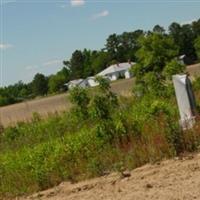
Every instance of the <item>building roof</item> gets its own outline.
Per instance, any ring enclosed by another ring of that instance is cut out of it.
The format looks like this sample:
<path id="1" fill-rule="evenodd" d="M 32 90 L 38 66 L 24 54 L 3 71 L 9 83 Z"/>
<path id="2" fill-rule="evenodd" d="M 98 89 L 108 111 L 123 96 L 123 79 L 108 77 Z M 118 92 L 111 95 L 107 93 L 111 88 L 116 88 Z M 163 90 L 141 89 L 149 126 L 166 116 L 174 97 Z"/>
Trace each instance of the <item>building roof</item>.
<path id="1" fill-rule="evenodd" d="M 79 85 L 80 83 L 84 81 L 84 79 L 78 79 L 70 81 L 66 84 L 64 85 L 70 85 L 71 84 L 75 85 Z"/>
<path id="2" fill-rule="evenodd" d="M 90 80 L 88 79 L 95 80 L 96 79 L 95 76 L 89 76 L 91 77 L 87 77 L 86 80 Z"/>
<path id="3" fill-rule="evenodd" d="M 132 63 L 127 62 L 126 63 L 122 63 L 116 64 L 110 66 L 104 70 L 97 74 L 97 76 L 105 76 L 113 73 L 116 72 L 127 70 L 131 68 L 131 66 L 135 64 L 136 63 L 130 62 Z"/>

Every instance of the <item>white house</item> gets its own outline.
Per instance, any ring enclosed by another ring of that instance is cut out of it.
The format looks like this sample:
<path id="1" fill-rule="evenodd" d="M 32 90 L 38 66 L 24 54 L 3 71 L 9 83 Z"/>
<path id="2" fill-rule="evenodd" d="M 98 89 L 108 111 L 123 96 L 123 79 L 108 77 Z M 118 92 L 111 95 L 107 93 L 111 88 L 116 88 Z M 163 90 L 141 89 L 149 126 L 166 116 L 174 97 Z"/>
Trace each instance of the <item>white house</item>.
<path id="1" fill-rule="evenodd" d="M 120 78 L 121 77 L 128 79 L 132 77 L 131 73 L 130 72 L 130 68 L 136 63 L 131 62 L 127 62 L 125 63 L 121 63 L 112 65 L 102 71 L 95 76 L 102 76 L 109 79 L 109 80 L 114 81 Z M 93 87 L 98 85 L 98 82 L 95 81 L 95 77 L 93 76 L 92 76 L 85 79 L 79 79 L 70 81 L 66 84 L 64 85 L 68 86 L 69 89 L 71 89 L 77 86 L 82 87 Z"/>
<path id="2" fill-rule="evenodd" d="M 103 76 L 107 77 L 112 81 L 116 80 L 121 77 L 123 77 L 127 79 L 131 78 L 132 76 L 130 72 L 130 68 L 136 63 L 131 62 L 127 62 L 125 63 L 121 63 L 112 65 L 107 68 L 101 72 L 96 75 L 99 76 Z"/>
<path id="3" fill-rule="evenodd" d="M 83 88 L 88 86 L 87 81 L 84 79 L 77 79 L 75 80 L 70 81 L 66 84 L 68 87 L 68 89 L 71 89 L 77 86 L 82 87 L 83 87 Z"/>
<path id="4" fill-rule="evenodd" d="M 92 77 L 88 77 L 86 80 L 87 82 L 87 86 L 92 87 L 94 87 L 98 85 L 98 82 L 95 81 L 95 77 L 94 76 L 90 76 Z"/>

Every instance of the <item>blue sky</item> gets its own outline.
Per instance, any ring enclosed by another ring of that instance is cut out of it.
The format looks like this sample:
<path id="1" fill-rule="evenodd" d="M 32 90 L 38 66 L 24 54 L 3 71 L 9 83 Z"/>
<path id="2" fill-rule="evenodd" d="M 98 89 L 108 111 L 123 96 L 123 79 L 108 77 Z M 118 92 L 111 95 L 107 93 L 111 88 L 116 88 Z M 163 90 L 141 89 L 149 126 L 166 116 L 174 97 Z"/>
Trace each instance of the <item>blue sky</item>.
<path id="1" fill-rule="evenodd" d="M 133 31 L 137 29 L 142 29 L 147 30 L 152 29 L 154 25 L 159 24 L 166 28 L 174 21 L 181 23 L 189 22 L 196 19 L 200 18 L 200 0 L 193 1 L 173 0 L 168 1 L 166 0 L 105 0 L 48 0 L 0 0 L 0 4 L 1 8 L 0 12 L 0 55 L 1 71 L 0 69 L 1 85 L 5 85 L 12 84 L 20 80 L 26 82 L 32 80 L 33 76 L 39 72 L 48 75 L 56 72 L 62 68 L 62 61 L 69 58 L 74 50 L 86 48 L 93 49 L 99 49 L 103 48 L 107 37 L 113 33 L 121 33 L 125 31 Z"/>

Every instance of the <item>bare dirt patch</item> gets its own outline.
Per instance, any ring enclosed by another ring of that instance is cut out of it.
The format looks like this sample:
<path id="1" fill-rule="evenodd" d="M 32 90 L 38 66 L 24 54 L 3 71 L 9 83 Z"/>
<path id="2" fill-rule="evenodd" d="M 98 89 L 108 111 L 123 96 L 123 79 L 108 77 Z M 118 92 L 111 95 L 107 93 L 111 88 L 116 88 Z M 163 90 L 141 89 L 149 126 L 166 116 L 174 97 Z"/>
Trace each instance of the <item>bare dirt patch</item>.
<path id="1" fill-rule="evenodd" d="M 162 200 L 185 200 L 200 199 L 200 154 L 192 155 L 182 158 L 177 158 L 160 162 L 153 165 L 149 164 L 131 171 L 129 176 L 123 176 L 119 173 L 115 173 L 102 177 L 74 184 L 66 182 L 61 183 L 60 185 L 51 189 L 50 189 L 19 200 L 31 199 L 52 200 L 153 200 L 157 199 Z"/>

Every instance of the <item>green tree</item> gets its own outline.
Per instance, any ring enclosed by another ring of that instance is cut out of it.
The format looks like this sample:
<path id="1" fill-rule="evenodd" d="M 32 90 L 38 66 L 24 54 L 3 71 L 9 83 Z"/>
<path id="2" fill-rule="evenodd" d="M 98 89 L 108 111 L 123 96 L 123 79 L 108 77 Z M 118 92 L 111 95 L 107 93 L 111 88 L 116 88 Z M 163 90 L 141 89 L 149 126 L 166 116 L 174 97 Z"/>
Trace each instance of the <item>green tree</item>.
<path id="1" fill-rule="evenodd" d="M 172 75 L 180 73 L 184 71 L 185 70 L 185 66 L 175 60 L 173 60 L 168 63 L 167 64 L 164 69 L 163 71 L 163 75 L 168 79 L 171 79 L 172 77 Z"/>
<path id="2" fill-rule="evenodd" d="M 198 58 L 200 61 L 200 35 L 195 41 L 195 47 Z"/>
<path id="3" fill-rule="evenodd" d="M 75 113 L 76 114 L 78 118 L 83 119 L 87 119 L 88 115 L 88 105 L 90 101 L 89 94 L 88 96 L 88 91 L 86 89 L 79 87 L 75 87 L 71 90 L 70 91 L 70 97 L 69 95 L 71 102 L 75 105 L 74 109 Z"/>
<path id="4" fill-rule="evenodd" d="M 55 93 L 61 91 L 63 89 L 64 85 L 66 82 L 65 76 L 62 74 L 58 74 L 56 75 L 52 75 L 49 79 L 48 83 L 49 93 Z"/>
<path id="5" fill-rule="evenodd" d="M 118 60 L 118 52 L 120 44 L 120 40 L 118 35 L 117 34 L 113 34 L 111 35 L 107 38 L 106 47 L 107 50 L 111 56 L 112 61 L 113 59 Z"/>
<path id="6" fill-rule="evenodd" d="M 185 24 L 181 26 L 180 24 L 176 23 L 172 23 L 169 27 L 169 33 L 173 38 L 175 42 L 176 46 L 177 44 L 179 48 L 179 55 L 183 55 L 184 54 L 190 58 L 190 59 L 194 61 L 196 58 L 195 50 L 194 45 L 195 35 L 191 24 Z M 190 64 L 189 62 L 188 64 Z"/>
<path id="7" fill-rule="evenodd" d="M 81 78 L 82 78 L 84 69 L 83 66 L 84 61 L 84 57 L 82 52 L 78 50 L 76 50 L 72 55 L 70 62 L 71 77 L 74 79 Z"/>
<path id="8" fill-rule="evenodd" d="M 106 120 L 111 118 L 112 112 L 113 110 L 118 104 L 117 96 L 110 90 L 110 81 L 103 77 L 99 76 L 95 78 L 97 79 L 96 80 L 99 84 L 99 92 L 97 92 L 95 96 L 91 99 L 89 107 L 89 111 L 92 118 L 99 120 Z"/>
<path id="9" fill-rule="evenodd" d="M 165 29 L 161 26 L 159 25 L 155 25 L 153 29 L 153 32 L 156 33 L 164 34 L 165 33 Z"/>
<path id="10" fill-rule="evenodd" d="M 163 82 L 165 78 L 163 75 L 163 71 L 166 65 L 173 59 L 178 55 L 178 48 L 174 43 L 173 39 L 170 37 L 165 35 L 154 33 L 152 33 L 147 36 L 140 38 L 140 43 L 141 47 L 138 51 L 136 55 L 138 60 L 138 64 L 134 65 L 133 69 L 132 70 L 136 78 L 136 86 L 135 90 L 140 90 L 141 93 L 153 91 L 157 94 L 158 92 L 162 92 L 164 87 Z"/>
<path id="11" fill-rule="evenodd" d="M 200 19 L 198 19 L 198 20 L 193 22 L 192 24 L 192 28 L 195 38 L 197 38 L 200 34 Z"/>
<path id="12" fill-rule="evenodd" d="M 43 95 L 47 94 L 48 90 L 48 81 L 46 77 L 42 74 L 38 73 L 39 74 L 36 74 L 32 82 L 32 88 L 33 94 L 37 96 L 42 95 Z"/>
<path id="13" fill-rule="evenodd" d="M 103 52 L 99 52 L 93 60 L 92 62 L 92 66 L 94 73 L 94 74 L 98 73 L 102 70 L 106 68 L 109 64 L 111 60 L 111 59 L 110 55 L 106 52 L 105 52 L 101 51 Z"/>

